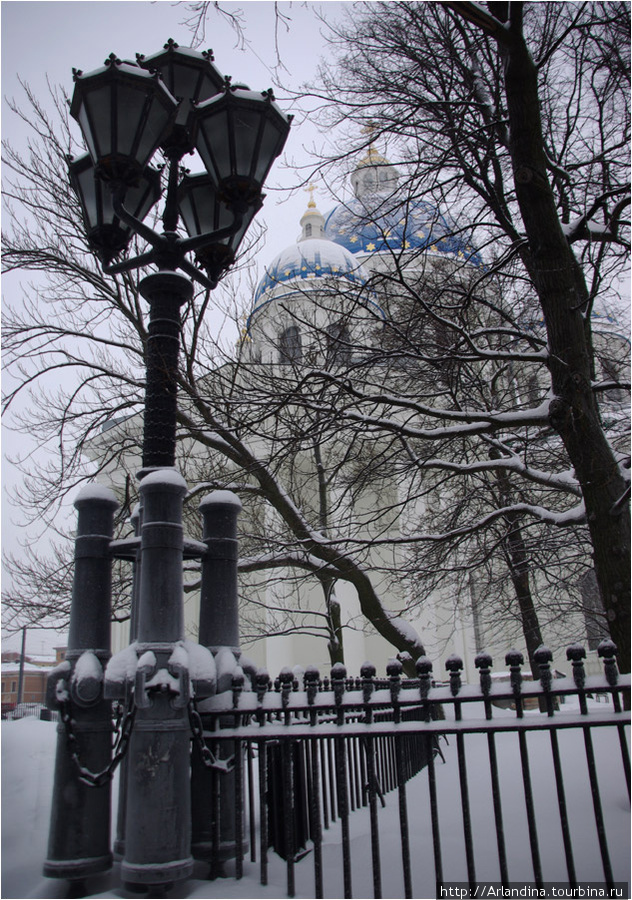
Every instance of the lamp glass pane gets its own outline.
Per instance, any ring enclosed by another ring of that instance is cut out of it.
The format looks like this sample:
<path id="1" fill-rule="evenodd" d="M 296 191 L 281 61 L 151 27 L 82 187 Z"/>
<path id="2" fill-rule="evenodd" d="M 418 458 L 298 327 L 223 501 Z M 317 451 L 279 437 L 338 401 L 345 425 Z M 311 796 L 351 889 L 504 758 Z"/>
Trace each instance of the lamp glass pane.
<path id="1" fill-rule="evenodd" d="M 146 102 L 146 93 L 128 85 L 118 83 L 116 94 L 117 139 L 116 152 L 125 156 L 137 156 L 134 152 L 137 136 L 144 124 L 144 110 Z M 137 161 L 142 165 L 140 157 Z"/>
<path id="2" fill-rule="evenodd" d="M 79 112 L 79 123 L 91 156 L 95 164 L 101 157 L 111 154 L 111 89 L 108 84 L 99 88 L 88 91 L 84 94 Z"/>
<path id="3" fill-rule="evenodd" d="M 145 122 L 136 153 L 136 158 L 140 165 L 144 167 L 156 148 L 164 138 L 166 130 L 169 125 L 174 107 L 171 110 L 154 95 L 148 105 Z"/>
<path id="4" fill-rule="evenodd" d="M 77 190 L 82 207 L 85 223 L 87 230 L 91 229 L 99 224 L 99 207 L 97 199 L 97 185 L 95 181 L 94 167 L 90 164 L 83 172 L 76 174 L 73 186 Z"/>
<path id="5" fill-rule="evenodd" d="M 198 139 L 198 150 L 211 177 L 218 182 L 231 174 L 229 124 L 228 113 L 226 109 L 220 109 L 202 120 L 200 124 L 201 135 Z"/>
<path id="6" fill-rule="evenodd" d="M 250 176 L 252 172 L 258 135 L 261 122 L 261 114 L 263 110 L 241 108 L 235 108 L 232 116 L 234 131 L 235 161 L 233 174 L 241 176 Z"/>
<path id="7" fill-rule="evenodd" d="M 188 235 L 191 236 L 197 235 L 201 231 L 190 193 L 186 195 L 179 199 L 178 207 L 180 216 L 183 221 Z"/>
<path id="8" fill-rule="evenodd" d="M 263 128 L 262 138 L 254 175 L 255 180 L 262 183 L 279 151 L 280 137 L 280 133 L 277 122 L 267 117 L 266 118 Z"/>
<path id="9" fill-rule="evenodd" d="M 159 178 L 156 171 L 149 166 L 143 174 L 139 186 L 128 189 L 124 203 L 129 210 L 140 220 L 144 219 L 152 207 L 157 202 L 160 193 L 159 188 Z"/>

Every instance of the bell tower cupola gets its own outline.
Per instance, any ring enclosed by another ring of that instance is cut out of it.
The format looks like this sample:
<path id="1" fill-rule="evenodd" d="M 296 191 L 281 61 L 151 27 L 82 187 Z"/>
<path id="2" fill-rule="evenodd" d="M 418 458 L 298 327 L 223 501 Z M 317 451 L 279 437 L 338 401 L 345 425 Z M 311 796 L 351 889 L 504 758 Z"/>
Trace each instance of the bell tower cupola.
<path id="1" fill-rule="evenodd" d="M 298 239 L 299 242 L 311 239 L 329 240 L 325 234 L 325 219 L 316 206 L 313 195 L 316 187 L 312 182 L 304 189 L 310 193 L 310 199 L 306 210 L 301 217 L 300 223 L 302 231 Z"/>

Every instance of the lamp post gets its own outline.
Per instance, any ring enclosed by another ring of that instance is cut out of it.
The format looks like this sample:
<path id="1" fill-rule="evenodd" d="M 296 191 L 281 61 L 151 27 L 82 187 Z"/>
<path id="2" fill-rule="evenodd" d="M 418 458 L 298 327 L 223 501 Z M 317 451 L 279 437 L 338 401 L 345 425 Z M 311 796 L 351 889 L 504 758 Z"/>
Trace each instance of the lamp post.
<path id="1" fill-rule="evenodd" d="M 187 706 L 190 696 L 189 677 L 175 644 L 184 639 L 182 604 L 182 503 L 187 484 L 175 471 L 177 376 L 182 307 L 191 300 L 195 282 L 211 290 L 234 260 L 241 239 L 262 203 L 262 186 L 273 162 L 284 146 L 291 120 L 278 107 L 271 92 L 256 93 L 221 76 L 209 54 L 181 48 L 170 40 L 159 53 L 129 63 L 110 55 L 102 68 L 88 74 L 74 70 L 75 86 L 70 111 L 79 124 L 90 153 L 69 163 L 71 182 L 79 198 L 88 241 L 101 260 L 104 273 L 114 275 L 153 264 L 157 270 L 142 279 L 138 289 L 149 305 L 143 445 L 141 478 L 140 581 L 135 614 L 138 663 L 133 684 L 136 715 L 129 750 L 125 852 L 121 876 L 130 885 L 164 884 L 187 877 L 193 868 L 190 850 L 189 737 Z M 182 157 L 196 149 L 204 164 L 207 174 L 187 175 L 181 168 Z M 161 234 L 142 221 L 161 195 L 165 184 Z M 131 259 L 123 256 L 134 234 L 146 242 L 148 249 Z M 161 171 L 148 165 L 158 151 L 167 163 Z"/>

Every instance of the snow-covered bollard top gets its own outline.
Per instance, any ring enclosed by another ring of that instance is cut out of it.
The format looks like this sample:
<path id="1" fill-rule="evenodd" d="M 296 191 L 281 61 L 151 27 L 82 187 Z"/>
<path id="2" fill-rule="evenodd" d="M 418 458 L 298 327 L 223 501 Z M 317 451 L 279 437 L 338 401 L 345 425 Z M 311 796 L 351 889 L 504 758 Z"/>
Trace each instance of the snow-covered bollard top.
<path id="1" fill-rule="evenodd" d="M 72 698 L 77 704 L 82 706 L 91 705 L 101 699 L 104 676 L 102 665 L 100 661 L 93 651 L 86 649 L 76 661 L 71 681 L 71 690 Z"/>

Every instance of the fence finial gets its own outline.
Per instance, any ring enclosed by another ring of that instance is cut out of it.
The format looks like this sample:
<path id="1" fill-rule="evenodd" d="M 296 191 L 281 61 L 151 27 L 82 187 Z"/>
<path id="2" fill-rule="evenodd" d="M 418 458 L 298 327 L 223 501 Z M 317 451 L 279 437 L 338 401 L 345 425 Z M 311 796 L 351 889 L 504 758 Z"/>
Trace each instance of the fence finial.
<path id="1" fill-rule="evenodd" d="M 603 639 L 597 647 L 598 656 L 604 660 L 604 669 L 606 680 L 610 686 L 615 686 L 618 681 L 618 671 L 615 657 L 617 649 L 616 643 L 609 639 Z"/>
<path id="2" fill-rule="evenodd" d="M 475 658 L 475 667 L 480 670 L 480 683 L 482 693 L 486 696 L 489 694 L 491 686 L 491 675 L 490 671 L 492 666 L 493 661 L 491 655 L 485 651 L 481 651 Z"/>
<path id="3" fill-rule="evenodd" d="M 572 662 L 573 677 L 576 685 L 579 690 L 583 690 L 585 683 L 585 672 L 583 660 L 586 656 L 585 648 L 580 643 L 574 643 L 567 648 L 566 653 L 567 660 Z"/>
<path id="4" fill-rule="evenodd" d="M 548 693 L 551 689 L 552 681 L 552 675 L 550 665 L 553 658 L 552 651 L 544 645 L 540 645 L 534 652 L 534 659 L 539 669 L 539 679 L 543 690 Z"/>
<path id="5" fill-rule="evenodd" d="M 456 654 L 452 654 L 446 661 L 445 666 L 449 673 L 450 681 L 450 689 L 453 696 L 457 696 L 461 687 L 461 677 L 460 673 L 463 668 L 463 660 Z"/>

